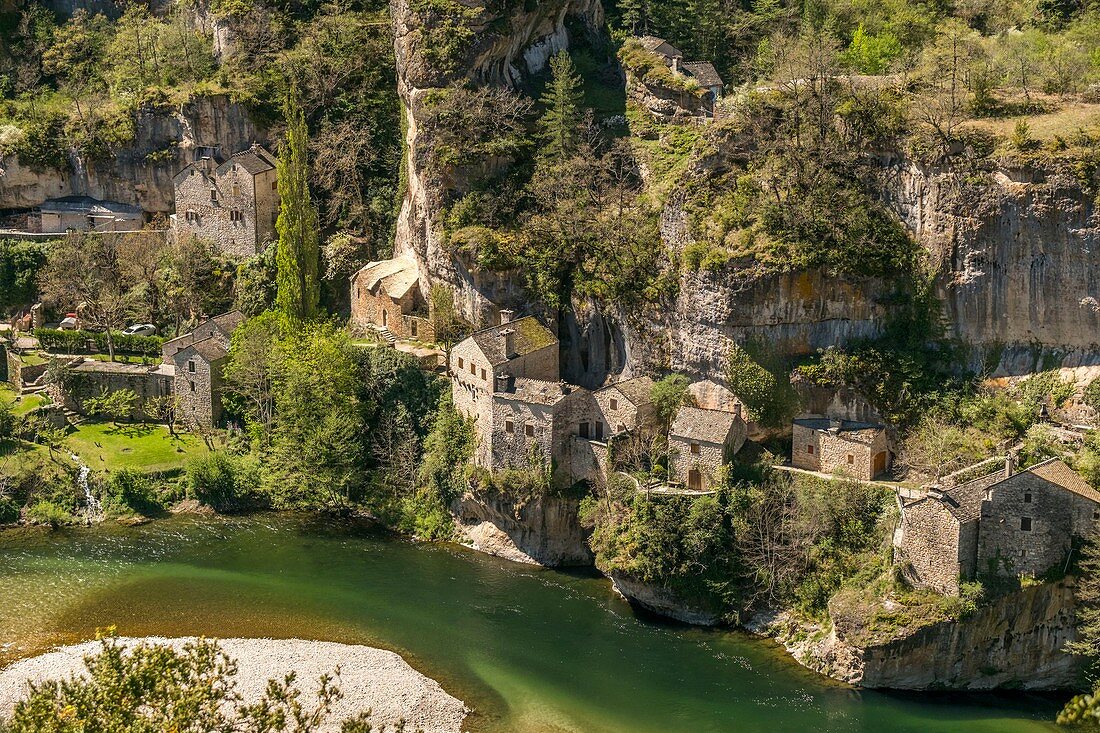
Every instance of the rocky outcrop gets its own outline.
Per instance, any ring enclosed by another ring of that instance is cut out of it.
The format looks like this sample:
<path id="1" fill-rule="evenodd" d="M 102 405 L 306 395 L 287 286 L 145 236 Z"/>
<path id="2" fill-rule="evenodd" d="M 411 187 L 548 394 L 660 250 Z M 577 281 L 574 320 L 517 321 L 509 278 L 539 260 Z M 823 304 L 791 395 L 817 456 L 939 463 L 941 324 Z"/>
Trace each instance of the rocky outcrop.
<path id="1" fill-rule="evenodd" d="M 522 502 L 489 490 L 470 491 L 452 505 L 457 532 L 462 542 L 481 552 L 518 562 L 552 567 L 590 565 L 594 561 L 578 517 L 579 500 L 552 496 L 537 497 Z"/>
<path id="2" fill-rule="evenodd" d="M 509 5 L 501 15 L 493 12 L 486 3 L 465 3 L 476 17 L 468 22 L 471 33 L 470 47 L 464 50 L 464 58 L 455 62 L 453 71 L 427 63 L 423 47 L 427 38 L 422 20 L 410 7 L 407 0 L 391 0 L 398 78 L 398 90 L 405 108 L 407 184 L 397 222 L 394 253 L 415 256 L 421 271 L 432 282 L 446 283 L 456 291 L 456 303 L 465 317 L 477 325 L 495 323 L 497 307 L 522 306 L 523 295 L 511 278 L 470 268 L 442 246 L 439 218 L 449 192 L 461 183 L 426 170 L 416 155 L 424 134 L 425 100 L 433 90 L 462 79 L 478 84 L 514 85 L 543 70 L 552 54 L 569 45 L 568 19 L 577 19 L 579 27 L 596 28 L 602 25 L 603 10 L 599 0 L 552 0 L 526 5 Z"/>
<path id="3" fill-rule="evenodd" d="M 1043 359 L 1054 355 L 1065 367 L 1099 362 L 1100 319 L 1100 220 L 1094 195 L 1085 191 L 1079 180 L 1064 172 L 1006 166 L 977 178 L 951 170 L 922 167 L 902 159 L 887 163 L 883 197 L 940 267 L 939 289 L 951 333 L 974 348 L 975 361 L 997 362 L 1000 375 L 1022 374 L 1039 368 Z"/>
<path id="4" fill-rule="evenodd" d="M 612 572 L 609 576 L 612 581 L 614 590 L 632 605 L 663 617 L 689 624 L 704 626 L 715 626 L 723 621 L 717 614 L 694 606 L 686 602 L 669 589 L 635 580 L 621 573 Z"/>
<path id="5" fill-rule="evenodd" d="M 832 629 L 797 622 L 787 615 L 759 622 L 752 629 L 776 637 L 803 666 L 845 682 L 867 688 L 981 690 L 998 689 L 1059 690 L 1074 688 L 1079 681 L 1080 661 L 1062 651 L 1066 643 L 1076 637 L 1072 581 L 1042 584 L 998 598 L 958 621 L 945 621 L 921 627 L 914 632 L 893 639 L 871 643 L 860 641 L 860 634 L 838 622 Z"/>
<path id="6" fill-rule="evenodd" d="M 225 155 L 245 148 L 254 141 L 267 142 L 265 133 L 256 127 L 243 107 L 223 95 L 196 98 L 178 108 L 137 113 L 136 139 L 107 159 L 88 160 L 74 153 L 70 157 L 70 168 L 65 171 L 35 171 L 21 164 L 14 155 L 0 159 L 0 208 L 32 208 L 49 198 L 70 195 L 87 195 L 95 198 L 139 205 L 147 212 L 172 212 L 174 208 L 173 176 L 194 158 L 195 147 L 219 147 Z"/>

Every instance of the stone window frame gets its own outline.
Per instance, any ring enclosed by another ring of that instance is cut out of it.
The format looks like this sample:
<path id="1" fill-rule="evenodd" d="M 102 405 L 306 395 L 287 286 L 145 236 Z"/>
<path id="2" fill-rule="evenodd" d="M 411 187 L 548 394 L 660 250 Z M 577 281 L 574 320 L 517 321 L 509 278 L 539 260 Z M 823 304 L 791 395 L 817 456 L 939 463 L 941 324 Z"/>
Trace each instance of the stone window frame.
<path id="1" fill-rule="evenodd" d="M 218 204 L 217 188 L 212 186 L 210 189 L 210 200 L 212 204 Z"/>
<path id="2" fill-rule="evenodd" d="M 482 380 L 486 380 L 487 382 L 487 375 L 486 370 L 483 366 L 480 370 L 480 376 Z"/>
<path id="3" fill-rule="evenodd" d="M 236 223 L 243 223 L 244 219 L 244 215 L 242 209 L 231 209 L 230 212 L 230 221 Z"/>
<path id="4" fill-rule="evenodd" d="M 190 388 L 190 392 L 194 393 L 196 391 L 195 389 L 195 385 L 194 381 L 189 381 Z"/>
<path id="5" fill-rule="evenodd" d="M 1031 491 L 1025 491 L 1023 497 L 1023 503 L 1033 503 L 1033 495 Z"/>
<path id="6" fill-rule="evenodd" d="M 698 443 L 689 443 L 689 450 L 692 455 L 700 455 L 701 451 L 701 445 Z"/>
<path id="7" fill-rule="evenodd" d="M 588 439 L 590 436 L 590 423 L 587 421 L 583 421 L 578 424 L 578 436 L 584 439 Z"/>
<path id="8" fill-rule="evenodd" d="M 1034 528 L 1034 524 L 1031 517 L 1021 517 L 1020 524 L 1020 530 L 1027 532 L 1032 532 Z"/>
<path id="9" fill-rule="evenodd" d="M 191 373 L 195 373 L 196 370 L 195 366 L 195 362 L 193 359 L 189 360 L 188 361 L 188 372 Z"/>
<path id="10" fill-rule="evenodd" d="M 505 420 L 505 431 L 506 433 L 514 435 L 515 431 L 514 426 L 514 422 L 511 420 Z"/>
<path id="11" fill-rule="evenodd" d="M 187 222 L 196 223 L 199 221 L 199 213 L 192 209 L 188 209 L 185 213 L 185 219 Z"/>
<path id="12" fill-rule="evenodd" d="M 613 411 L 618 410 L 618 399 L 612 396 L 609 400 L 609 409 Z"/>
<path id="13" fill-rule="evenodd" d="M 477 369 L 475 362 L 471 361 L 469 364 L 469 371 L 471 375 L 476 377 Z"/>
<path id="14" fill-rule="evenodd" d="M 457 368 L 460 370 L 464 368 L 464 359 L 461 357 L 457 357 Z"/>
<path id="15" fill-rule="evenodd" d="M 812 444 L 807 444 L 806 447 L 806 453 L 809 455 L 814 455 L 815 453 L 815 446 Z"/>
<path id="16" fill-rule="evenodd" d="M 525 423 L 524 427 L 524 431 L 525 437 L 531 438 L 535 438 L 535 427 L 533 423 Z"/>
<path id="17" fill-rule="evenodd" d="M 850 465 L 854 465 L 854 454 L 848 453 L 847 456 L 847 464 Z"/>

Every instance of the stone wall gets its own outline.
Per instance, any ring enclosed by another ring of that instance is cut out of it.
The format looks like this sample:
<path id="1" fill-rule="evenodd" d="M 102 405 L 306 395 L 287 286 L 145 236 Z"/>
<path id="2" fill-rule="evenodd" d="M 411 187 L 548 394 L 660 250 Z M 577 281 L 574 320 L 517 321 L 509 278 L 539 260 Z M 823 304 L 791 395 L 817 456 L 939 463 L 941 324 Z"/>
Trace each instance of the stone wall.
<path id="1" fill-rule="evenodd" d="M 671 473 L 675 480 L 691 487 L 689 479 L 691 470 L 698 470 L 700 479 L 700 489 L 709 490 L 719 469 L 725 461 L 727 450 L 726 445 L 697 440 L 689 440 L 680 436 L 669 436 L 669 442 Z M 691 445 L 699 446 L 697 455 L 691 452 Z"/>
<path id="2" fill-rule="evenodd" d="M 869 480 L 874 478 L 874 456 L 889 449 L 884 431 L 877 431 L 871 443 L 854 438 L 852 434 L 844 431 L 835 434 L 828 431 L 816 430 L 794 422 L 792 429 L 792 465 L 799 468 L 829 473 L 838 472 L 858 479 Z M 890 460 L 887 456 L 887 469 Z"/>
<path id="3" fill-rule="evenodd" d="M 231 163 L 215 171 L 202 170 L 202 163 L 197 163 L 177 179 L 175 228 L 178 237 L 196 236 L 214 242 L 221 251 L 231 256 L 244 258 L 256 254 L 274 234 L 274 217 L 277 212 L 277 191 L 273 200 L 271 188 L 275 181 L 274 171 L 266 171 L 254 177 L 240 165 Z M 198 218 L 189 218 L 189 211 Z M 235 212 L 240 218 L 234 221 Z"/>
<path id="4" fill-rule="evenodd" d="M 973 554 L 977 531 L 977 520 L 961 524 L 941 501 L 928 497 L 906 506 L 901 516 L 900 541 L 896 547 L 895 562 L 905 566 L 908 580 L 915 586 L 929 588 L 943 594 L 958 595 L 960 577 L 970 577 L 973 572 Z"/>
<path id="5" fill-rule="evenodd" d="M 175 360 L 176 365 L 174 383 L 179 419 L 190 426 L 213 427 L 220 423 L 222 414 L 221 391 L 222 387 L 221 370 L 224 360 L 220 360 L 210 363 L 192 348 L 179 351 Z M 194 372 L 189 368 L 193 362 Z"/>
<path id="6" fill-rule="evenodd" d="M 55 403 L 81 414 L 88 414 L 87 400 L 122 390 L 131 389 L 137 397 L 128 418 L 132 420 L 147 420 L 156 418 L 146 409 L 148 400 L 163 398 L 172 394 L 173 386 L 171 376 L 159 370 L 159 366 L 151 366 L 91 361 L 85 361 L 73 367 L 72 388 L 66 392 L 58 385 L 51 385 L 48 390 Z"/>
<path id="7" fill-rule="evenodd" d="M 1065 563 L 1071 546 L 1075 523 L 1082 537 L 1087 535 L 1094 524 L 1093 513 L 1097 508 L 1096 504 L 1051 483 L 1025 470 L 991 488 L 991 500 L 983 502 L 978 540 L 978 572 L 1012 577 L 1024 574 L 1040 576 L 1052 568 Z M 1030 531 L 1022 528 L 1023 519 L 1030 519 Z"/>

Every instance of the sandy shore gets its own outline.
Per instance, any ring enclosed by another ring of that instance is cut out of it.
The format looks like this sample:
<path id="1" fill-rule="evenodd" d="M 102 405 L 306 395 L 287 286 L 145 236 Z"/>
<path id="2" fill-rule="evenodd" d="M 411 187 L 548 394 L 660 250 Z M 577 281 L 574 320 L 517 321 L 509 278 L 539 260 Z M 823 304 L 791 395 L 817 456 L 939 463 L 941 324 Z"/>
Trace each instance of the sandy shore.
<path id="1" fill-rule="evenodd" d="M 426 733 L 459 733 L 467 711 L 463 703 L 445 692 L 438 683 L 414 670 L 398 654 L 370 647 L 302 640 L 224 639 L 219 642 L 223 650 L 238 662 L 237 689 L 248 703 L 262 696 L 268 679 L 280 678 L 291 670 L 297 672 L 297 684 L 305 699 L 311 699 L 320 676 L 341 666 L 340 688 L 345 696 L 334 706 L 333 713 L 321 731 L 338 731 L 343 720 L 369 709 L 375 730 L 389 731 L 403 718 L 409 731 L 421 729 Z M 86 642 L 18 662 L 0 671 L 0 716 L 9 715 L 17 701 L 25 695 L 27 681 L 62 678 L 84 670 L 83 656 L 97 651 L 100 642 Z M 190 639 L 185 638 L 169 639 L 150 637 L 143 641 L 180 647 Z M 121 639 L 128 645 L 141 639 Z"/>

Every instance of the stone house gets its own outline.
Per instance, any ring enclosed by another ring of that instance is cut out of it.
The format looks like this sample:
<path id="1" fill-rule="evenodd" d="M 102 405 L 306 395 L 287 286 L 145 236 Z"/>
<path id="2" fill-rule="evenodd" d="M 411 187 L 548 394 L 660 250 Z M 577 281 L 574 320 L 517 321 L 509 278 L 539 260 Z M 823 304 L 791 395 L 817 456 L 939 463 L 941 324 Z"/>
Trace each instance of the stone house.
<path id="1" fill-rule="evenodd" d="M 223 410 L 221 397 L 222 387 L 222 372 L 228 352 L 225 343 L 214 335 L 194 342 L 175 352 L 171 358 L 174 375 L 174 392 L 176 396 L 178 417 L 184 423 L 192 426 L 211 427 L 217 426 L 221 421 Z"/>
<path id="2" fill-rule="evenodd" d="M 662 38 L 647 35 L 640 38 L 639 42 L 642 48 L 663 58 L 666 64 L 674 74 L 693 79 L 708 92 L 709 100 L 712 104 L 724 95 L 725 86 L 723 81 L 712 64 L 704 61 L 684 61 L 682 52 Z"/>
<path id="3" fill-rule="evenodd" d="M 607 385 L 597 390 L 594 395 L 598 408 L 598 421 L 594 421 L 591 428 L 591 435 L 594 439 L 601 440 L 634 431 L 639 427 L 654 422 L 654 411 L 651 395 L 653 380 L 645 375 Z"/>
<path id="4" fill-rule="evenodd" d="M 103 232 L 115 232 L 141 230 L 144 219 L 143 210 L 139 207 L 112 201 L 103 201 L 87 196 L 74 195 L 47 200 L 38 207 L 37 213 L 40 233 L 64 233 L 71 230 Z"/>
<path id="5" fill-rule="evenodd" d="M 231 256 L 244 258 L 262 251 L 266 244 L 275 238 L 275 225 L 279 207 L 275 156 L 255 143 L 250 149 L 236 153 L 220 164 L 213 154 L 203 157 L 187 166 L 173 178 L 176 213 L 170 217 L 175 238 L 198 237 L 212 241 L 220 251 Z"/>
<path id="6" fill-rule="evenodd" d="M 1009 458 L 1005 469 L 945 490 L 932 487 L 924 497 L 902 505 L 901 520 L 895 536 L 895 562 L 904 563 L 913 584 L 953 595 L 958 592 L 960 581 L 988 575 L 1004 577 L 1039 576 L 1068 562 L 1075 538 L 1087 537 L 1100 519 L 1100 494 L 1059 459 L 1051 459 L 1016 473 Z"/>
<path id="7" fill-rule="evenodd" d="M 871 480 L 887 471 L 891 465 L 891 456 L 885 427 L 879 424 L 856 422 L 818 417 L 795 418 L 792 428 L 792 465 L 797 468 L 828 473 L 839 473 L 863 480 Z"/>
<path id="8" fill-rule="evenodd" d="M 208 319 L 202 322 L 191 331 L 167 341 L 162 344 L 162 361 L 169 363 L 175 353 L 197 342 L 210 338 L 216 339 L 228 351 L 233 331 L 246 319 L 239 310 L 234 310 Z"/>
<path id="9" fill-rule="evenodd" d="M 410 256 L 368 263 L 351 277 L 351 314 L 349 324 L 356 331 L 376 330 L 389 340 L 389 334 L 395 339 L 411 339 L 430 342 L 435 340 L 434 326 L 429 316 L 429 304 L 421 288 L 417 264 Z"/>
<path id="10" fill-rule="evenodd" d="M 502 324 L 475 332 L 452 348 L 448 365 L 455 407 L 459 413 L 473 420 L 479 440 L 474 459 L 477 465 L 493 469 L 492 440 L 495 408 L 493 395 L 498 391 L 507 392 L 509 380 L 526 379 L 555 383 L 559 381 L 559 346 L 557 337 L 545 326 L 532 316 L 511 320 L 507 318 L 507 311 L 502 311 Z"/>
<path id="11" fill-rule="evenodd" d="M 747 430 L 744 420 L 739 416 L 731 412 L 687 406 L 681 406 L 677 412 L 669 432 L 670 475 L 672 479 L 685 485 L 691 490 L 709 490 L 713 484 L 717 472 L 742 446 L 746 438 Z"/>

